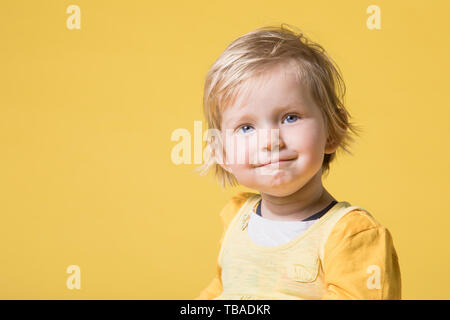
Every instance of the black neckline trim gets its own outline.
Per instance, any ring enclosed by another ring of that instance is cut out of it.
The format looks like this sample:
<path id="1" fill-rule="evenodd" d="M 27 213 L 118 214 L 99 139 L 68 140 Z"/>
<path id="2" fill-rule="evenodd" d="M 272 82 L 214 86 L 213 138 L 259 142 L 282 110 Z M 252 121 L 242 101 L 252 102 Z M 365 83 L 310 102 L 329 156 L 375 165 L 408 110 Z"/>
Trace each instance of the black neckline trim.
<path id="1" fill-rule="evenodd" d="M 336 200 L 333 200 L 327 207 L 316 213 L 300 221 L 309 221 L 316 220 L 323 216 L 329 209 L 334 206 L 337 202 Z M 257 214 L 262 217 L 261 212 L 261 199 L 258 203 L 257 209 L 256 210 L 256 214 Z"/>

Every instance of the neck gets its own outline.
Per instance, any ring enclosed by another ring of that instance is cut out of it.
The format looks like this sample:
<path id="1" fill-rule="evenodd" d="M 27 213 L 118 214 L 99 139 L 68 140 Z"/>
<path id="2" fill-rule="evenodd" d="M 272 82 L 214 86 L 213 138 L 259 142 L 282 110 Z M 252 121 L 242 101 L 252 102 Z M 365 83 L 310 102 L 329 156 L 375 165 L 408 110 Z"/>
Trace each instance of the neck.
<path id="1" fill-rule="evenodd" d="M 261 207 L 261 215 L 265 218 L 275 220 L 282 220 L 286 221 L 295 220 L 303 220 L 323 209 L 332 201 L 335 200 L 322 185 L 321 175 L 323 170 L 319 170 L 308 183 L 294 193 L 287 196 L 279 197 L 264 193 L 261 193 L 262 200 Z"/>

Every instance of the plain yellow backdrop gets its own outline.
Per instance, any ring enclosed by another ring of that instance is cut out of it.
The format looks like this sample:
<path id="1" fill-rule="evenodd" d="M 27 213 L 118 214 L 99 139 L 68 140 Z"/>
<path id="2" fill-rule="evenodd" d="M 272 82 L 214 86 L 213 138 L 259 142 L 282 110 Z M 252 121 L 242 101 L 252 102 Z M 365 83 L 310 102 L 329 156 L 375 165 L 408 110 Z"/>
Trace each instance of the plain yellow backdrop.
<path id="1" fill-rule="evenodd" d="M 450 259 L 448 245 L 450 241 L 449 166 L 449 87 L 450 26 L 448 1 L 362 1 L 254 1 L 149 1 L 45 0 L 35 1 L 1 0 L 0 8 L 0 299 L 192 299 L 214 276 L 221 227 L 218 215 L 225 202 L 238 191 L 252 191 L 241 186 L 223 191 L 210 174 L 203 177 L 194 172 L 196 164 L 174 165 L 170 152 L 177 143 L 170 138 L 175 129 L 186 128 L 193 136 L 195 120 L 204 122 L 202 107 L 204 77 L 209 67 L 229 43 L 241 35 L 260 26 L 287 23 L 297 26 L 309 37 L 323 45 L 338 63 L 347 86 L 346 104 L 355 122 L 365 129 L 352 148 L 354 156 L 339 154 L 323 184 L 336 199 L 364 207 L 391 231 L 399 257 L 405 299 L 450 299 Z M 369 30 L 366 25 L 368 5 L 377 4 L 381 10 L 381 30 Z M 81 29 L 67 29 L 67 6 L 77 4 L 81 11 Z M 69 290 L 66 285 L 69 265 L 78 265 L 81 271 L 81 289 Z"/>

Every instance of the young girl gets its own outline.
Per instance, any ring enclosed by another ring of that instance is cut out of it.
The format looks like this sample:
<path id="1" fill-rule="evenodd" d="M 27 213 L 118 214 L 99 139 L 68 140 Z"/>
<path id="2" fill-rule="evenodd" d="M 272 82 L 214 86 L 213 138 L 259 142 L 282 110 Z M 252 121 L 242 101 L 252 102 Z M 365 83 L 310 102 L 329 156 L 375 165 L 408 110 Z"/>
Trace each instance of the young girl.
<path id="1" fill-rule="evenodd" d="M 322 185 L 322 176 L 327 173 L 339 147 L 348 152 L 349 141 L 353 141 L 348 132 L 357 133 L 358 129 L 349 121 L 350 116 L 343 104 L 345 86 L 334 62 L 320 45 L 309 40 L 301 33 L 281 25 L 281 27 L 264 27 L 246 34 L 232 42 L 215 62 L 207 75 L 204 94 L 204 112 L 211 132 L 220 132 L 209 137 L 211 156 L 202 168 L 204 172 L 214 165 L 216 176 L 224 187 L 227 181 L 230 185 L 240 184 L 259 192 L 240 192 L 230 199 L 220 214 L 225 229 L 221 239 L 216 276 L 196 299 L 401 299 L 401 280 L 398 259 L 390 232 L 363 208 L 334 198 Z"/>

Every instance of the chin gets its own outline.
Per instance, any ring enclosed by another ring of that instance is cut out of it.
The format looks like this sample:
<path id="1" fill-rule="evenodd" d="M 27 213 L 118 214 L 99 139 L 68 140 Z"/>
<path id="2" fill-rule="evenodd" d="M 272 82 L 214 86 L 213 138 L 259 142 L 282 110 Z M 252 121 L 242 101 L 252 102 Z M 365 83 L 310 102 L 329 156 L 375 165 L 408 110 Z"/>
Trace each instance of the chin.
<path id="1" fill-rule="evenodd" d="M 302 184 L 299 180 L 297 175 L 287 174 L 282 169 L 280 171 L 272 175 L 267 175 L 263 178 L 259 177 L 245 177 L 241 176 L 238 180 L 239 184 L 240 184 L 251 189 L 258 190 L 259 192 L 278 197 L 283 197 L 288 196 L 298 191 Z"/>
<path id="2" fill-rule="evenodd" d="M 274 183 L 270 185 L 259 186 L 254 189 L 256 189 L 263 193 L 273 196 L 280 197 L 285 197 L 290 195 L 294 193 L 299 189 L 294 186 L 285 184 L 280 184 Z"/>
<path id="3" fill-rule="evenodd" d="M 256 189 L 266 194 L 278 197 L 286 197 L 291 195 L 295 193 L 299 190 L 305 185 L 305 181 L 302 179 L 294 179 L 291 177 L 289 178 L 285 176 L 280 176 L 280 177 L 273 179 L 269 181 L 256 187 Z"/>

